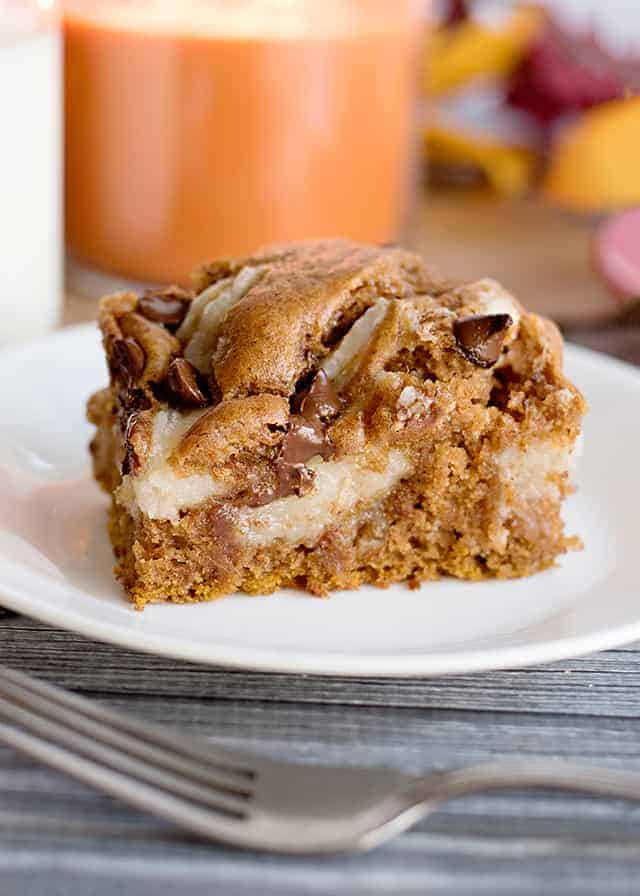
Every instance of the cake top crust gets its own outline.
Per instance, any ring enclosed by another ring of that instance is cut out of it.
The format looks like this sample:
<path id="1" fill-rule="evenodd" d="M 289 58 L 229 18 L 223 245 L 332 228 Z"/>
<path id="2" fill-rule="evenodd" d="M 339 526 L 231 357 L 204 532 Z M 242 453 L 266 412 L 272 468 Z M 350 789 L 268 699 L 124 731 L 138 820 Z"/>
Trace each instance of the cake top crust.
<path id="1" fill-rule="evenodd" d="M 224 398 L 266 392 L 289 396 L 301 376 L 329 351 L 336 338 L 358 315 L 378 298 L 384 296 L 400 298 L 428 291 L 434 282 L 423 262 L 417 255 L 399 248 L 366 246 L 342 240 L 303 242 L 261 252 L 252 257 L 203 268 L 195 275 L 199 288 L 205 288 L 227 270 L 232 273 L 249 266 L 259 272 L 245 294 L 229 310 L 219 329 L 212 368 Z"/>
<path id="2" fill-rule="evenodd" d="M 435 437 L 445 437 L 454 407 L 468 407 L 474 422 L 464 437 L 480 439 L 491 429 L 506 442 L 516 438 L 520 422 L 527 414 L 566 415 L 555 396 L 570 395 L 577 421 L 582 411 L 581 397 L 562 374 L 562 341 L 555 325 L 527 311 L 493 279 L 463 284 L 437 278 L 418 255 L 394 246 L 367 246 L 344 240 L 316 240 L 265 249 L 249 257 L 217 260 L 195 271 L 193 292 L 174 287 L 147 291 L 141 296 L 125 291 L 101 300 L 99 319 L 110 369 L 123 475 L 142 475 L 161 433 L 157 425 L 160 412 L 171 414 L 171 432 L 179 433 L 166 458 L 178 477 L 205 474 L 230 484 L 253 507 L 287 494 L 305 494 L 314 482 L 305 463 L 313 457 L 353 457 L 374 470 L 389 449 L 401 448 L 408 457 L 419 454 Z M 176 413 L 184 415 L 185 429 L 176 428 Z"/>

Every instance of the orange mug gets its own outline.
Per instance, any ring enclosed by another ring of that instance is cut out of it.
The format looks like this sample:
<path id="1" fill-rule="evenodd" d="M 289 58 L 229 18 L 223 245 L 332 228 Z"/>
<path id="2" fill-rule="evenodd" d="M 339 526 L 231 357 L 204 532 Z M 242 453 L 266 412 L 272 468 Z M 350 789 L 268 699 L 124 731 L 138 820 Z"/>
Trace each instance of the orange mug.
<path id="1" fill-rule="evenodd" d="M 66 181 L 66 237 L 71 256 L 85 266 L 143 281 L 185 282 L 192 267 L 217 255 L 248 253 L 265 244 L 314 236 L 339 235 L 379 243 L 396 237 L 405 212 L 410 182 L 418 55 L 424 20 L 424 0 L 155 0 L 142 4 L 129 0 L 65 0 Z"/>

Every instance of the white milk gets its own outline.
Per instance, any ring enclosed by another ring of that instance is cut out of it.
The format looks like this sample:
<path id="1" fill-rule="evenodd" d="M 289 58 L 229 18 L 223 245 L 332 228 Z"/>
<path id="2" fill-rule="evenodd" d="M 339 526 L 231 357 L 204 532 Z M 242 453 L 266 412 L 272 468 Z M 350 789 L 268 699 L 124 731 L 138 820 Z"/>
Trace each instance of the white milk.
<path id="1" fill-rule="evenodd" d="M 6 8 L 0 0 L 0 345 L 46 332 L 57 323 L 62 294 L 61 149 L 61 48 L 59 32 L 55 29 L 29 30 L 23 22 L 9 22 Z"/>

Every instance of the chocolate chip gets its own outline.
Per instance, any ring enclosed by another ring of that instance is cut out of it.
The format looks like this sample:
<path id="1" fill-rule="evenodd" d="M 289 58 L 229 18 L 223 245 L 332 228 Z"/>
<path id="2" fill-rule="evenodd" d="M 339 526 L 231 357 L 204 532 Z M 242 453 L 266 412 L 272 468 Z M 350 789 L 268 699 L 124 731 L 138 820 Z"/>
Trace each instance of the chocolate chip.
<path id="1" fill-rule="evenodd" d="M 315 477 L 314 472 L 305 466 L 307 461 L 318 455 L 326 459 L 332 454 L 332 447 L 326 437 L 326 428 L 319 419 L 310 419 L 301 415 L 296 415 L 291 418 L 288 430 L 283 441 L 276 464 L 277 483 L 275 490 L 268 495 L 268 501 L 294 494 L 301 496 L 311 491 Z"/>
<path id="2" fill-rule="evenodd" d="M 478 366 L 485 368 L 492 367 L 497 361 L 500 355 L 507 329 L 512 325 L 513 321 L 510 315 L 505 313 L 484 315 L 475 315 L 460 319 L 455 322 L 453 330 L 458 346 L 467 359 Z"/>
<path id="3" fill-rule="evenodd" d="M 139 379 L 145 369 L 146 356 L 142 347 L 133 337 L 113 338 L 110 344 L 110 363 L 112 375 L 126 384 L 124 385 L 130 386 Z"/>
<path id="4" fill-rule="evenodd" d="M 300 407 L 300 413 L 307 419 L 318 419 L 325 421 L 336 415 L 340 410 L 341 404 L 330 380 L 324 370 L 319 370 L 312 382 L 306 395 L 302 400 Z"/>
<path id="5" fill-rule="evenodd" d="M 214 374 L 210 373 L 206 378 L 206 391 L 208 391 L 210 399 L 210 404 L 214 405 L 222 401 L 222 391 L 218 383 Z"/>
<path id="6" fill-rule="evenodd" d="M 151 321 L 169 326 L 178 326 L 184 318 L 189 306 L 190 294 L 176 286 L 161 290 L 148 290 L 138 299 L 137 311 L 147 319 Z"/>
<path id="7" fill-rule="evenodd" d="M 122 476 L 127 475 L 138 470 L 140 466 L 140 462 L 136 452 L 132 444 L 132 438 L 138 422 L 138 412 L 136 411 L 129 414 L 124 427 L 124 456 L 122 464 Z"/>
<path id="8" fill-rule="evenodd" d="M 332 447 L 326 438 L 326 427 L 319 419 L 311 420 L 301 415 L 293 415 L 291 419 L 276 462 L 276 481 L 274 486 L 253 488 L 244 501 L 249 506 L 262 506 L 276 499 L 295 494 L 299 496 L 306 494 L 312 489 L 315 478 L 315 472 L 304 465 L 314 456 L 319 455 L 326 459 L 332 452 Z"/>
<path id="9" fill-rule="evenodd" d="M 130 389 L 118 393 L 117 418 L 122 434 L 122 442 L 124 454 L 122 465 L 122 474 L 126 475 L 139 469 L 140 461 L 132 445 L 132 440 L 141 412 L 148 410 L 152 405 L 151 401 L 143 389 L 137 388 Z"/>
<path id="10" fill-rule="evenodd" d="M 248 492 L 241 497 L 242 506 L 259 507 L 268 504 L 277 499 L 294 495 L 301 497 L 311 491 L 315 478 L 315 472 L 304 465 L 278 464 L 277 469 L 277 476 L 275 484 L 267 486 L 257 483 L 252 484 Z"/>
<path id="11" fill-rule="evenodd" d="M 196 368 L 187 360 L 183 358 L 176 358 L 170 364 L 167 375 L 167 383 L 173 396 L 177 399 L 179 403 L 187 406 L 204 407 L 209 403 L 208 399 L 198 381 L 198 374 Z"/>
<path id="12" fill-rule="evenodd" d="M 306 494 L 312 489 L 316 474 L 304 464 L 317 454 L 325 459 L 331 456 L 333 449 L 326 436 L 328 421 L 340 411 L 341 403 L 326 373 L 322 370 L 316 374 L 305 392 L 302 388 L 292 401 L 293 412 L 276 461 L 276 485 L 252 487 L 244 502 L 250 506 L 261 506 L 279 498 L 295 494 L 299 496 Z"/>

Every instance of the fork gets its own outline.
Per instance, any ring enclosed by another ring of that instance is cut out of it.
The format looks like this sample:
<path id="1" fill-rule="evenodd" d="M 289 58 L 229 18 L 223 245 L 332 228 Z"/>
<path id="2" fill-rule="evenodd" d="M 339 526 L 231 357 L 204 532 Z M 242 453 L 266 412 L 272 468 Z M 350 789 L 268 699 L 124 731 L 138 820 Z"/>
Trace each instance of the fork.
<path id="1" fill-rule="evenodd" d="M 215 747 L 203 740 L 170 733 L 156 725 L 140 722 L 72 693 L 0 666 L 0 742 L 32 757 L 130 805 L 157 816 L 198 837 L 256 850 L 295 854 L 326 853 L 369 849 L 386 841 L 435 810 L 442 801 L 480 791 L 535 788 L 572 790 L 628 799 L 640 799 L 640 773 L 585 767 L 562 762 L 522 762 L 494 763 L 418 776 L 390 769 L 313 766 L 283 762 Z"/>

